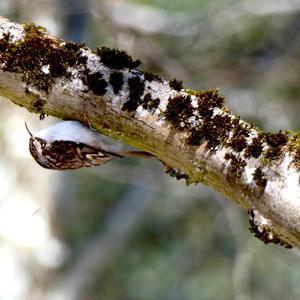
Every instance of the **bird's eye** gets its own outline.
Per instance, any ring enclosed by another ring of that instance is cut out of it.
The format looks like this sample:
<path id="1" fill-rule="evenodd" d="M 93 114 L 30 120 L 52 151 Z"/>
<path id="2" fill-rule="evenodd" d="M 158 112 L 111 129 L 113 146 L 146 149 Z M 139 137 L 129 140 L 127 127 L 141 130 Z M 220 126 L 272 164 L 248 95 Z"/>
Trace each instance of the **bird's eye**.
<path id="1" fill-rule="evenodd" d="M 46 145 L 46 142 L 44 140 L 40 140 L 40 144 L 43 149 Z"/>

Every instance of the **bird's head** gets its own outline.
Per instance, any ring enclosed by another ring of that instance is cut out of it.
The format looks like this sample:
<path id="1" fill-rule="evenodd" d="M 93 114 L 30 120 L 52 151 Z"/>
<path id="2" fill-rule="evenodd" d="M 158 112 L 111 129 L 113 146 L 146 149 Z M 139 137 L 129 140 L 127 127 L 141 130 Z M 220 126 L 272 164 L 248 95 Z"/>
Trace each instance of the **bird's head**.
<path id="1" fill-rule="evenodd" d="M 47 144 L 47 142 L 45 139 L 38 137 L 35 136 L 29 129 L 25 121 L 25 125 L 26 129 L 30 136 L 29 143 L 29 150 L 31 155 L 35 160 L 38 164 L 45 168 L 47 168 L 47 164 L 46 164 L 44 152 L 46 148 Z"/>

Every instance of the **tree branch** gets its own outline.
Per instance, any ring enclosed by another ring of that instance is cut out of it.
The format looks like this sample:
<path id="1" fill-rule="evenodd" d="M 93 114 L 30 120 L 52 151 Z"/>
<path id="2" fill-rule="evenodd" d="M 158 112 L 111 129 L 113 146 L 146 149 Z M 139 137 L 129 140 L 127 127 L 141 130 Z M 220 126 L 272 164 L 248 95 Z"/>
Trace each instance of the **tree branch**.
<path id="1" fill-rule="evenodd" d="M 287 247 L 300 245 L 300 194 L 299 179 L 300 135 L 283 132 L 265 133 L 242 120 L 224 105 L 224 97 L 219 94 L 218 90 L 196 91 L 183 89 L 180 81 L 175 80 L 167 81 L 155 75 L 138 70 L 139 61 L 135 61 L 123 51 L 102 48 L 92 51 L 83 45 L 63 41 L 50 35 L 44 28 L 30 24 L 18 25 L 0 17 L 0 95 L 35 113 L 52 115 L 64 119 L 74 119 L 84 123 L 88 122 L 99 131 L 109 136 L 154 154 L 169 167 L 169 172 L 179 178 L 185 178 L 188 183 L 204 183 L 232 199 L 249 212 L 250 225 L 256 236 L 266 242 L 278 243 Z"/>

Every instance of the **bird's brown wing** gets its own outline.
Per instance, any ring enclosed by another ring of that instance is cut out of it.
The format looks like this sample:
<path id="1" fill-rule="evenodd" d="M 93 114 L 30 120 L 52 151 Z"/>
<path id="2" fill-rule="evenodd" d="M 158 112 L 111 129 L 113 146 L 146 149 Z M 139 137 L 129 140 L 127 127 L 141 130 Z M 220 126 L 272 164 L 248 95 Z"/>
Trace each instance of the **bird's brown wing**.
<path id="1" fill-rule="evenodd" d="M 123 156 L 117 153 L 105 151 L 106 150 L 102 150 L 82 144 L 78 143 L 77 146 L 78 151 L 81 156 L 85 166 L 88 167 L 99 166 L 104 164 L 115 158 L 122 158 Z"/>

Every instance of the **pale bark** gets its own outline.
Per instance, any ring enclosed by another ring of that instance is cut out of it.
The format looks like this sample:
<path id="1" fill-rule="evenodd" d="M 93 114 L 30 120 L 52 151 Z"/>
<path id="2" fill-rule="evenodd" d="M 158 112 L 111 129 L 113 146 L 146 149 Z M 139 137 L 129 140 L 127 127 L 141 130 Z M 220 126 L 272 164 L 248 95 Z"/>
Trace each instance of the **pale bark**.
<path id="1" fill-rule="evenodd" d="M 214 92 L 197 92 L 181 89 L 158 77 L 153 78 L 139 70 L 131 68 L 136 64 L 128 62 L 123 66 L 103 63 L 101 52 L 93 52 L 85 47 L 78 47 L 78 51 L 64 49 L 66 69 L 58 71 L 62 66 L 55 66 L 58 58 L 51 53 L 64 46 L 63 42 L 40 29 L 35 32 L 26 25 L 18 25 L 0 17 L 0 95 L 35 113 L 52 115 L 60 118 L 77 120 L 90 125 L 104 134 L 154 154 L 178 177 L 184 177 L 188 183 L 204 183 L 232 199 L 243 208 L 247 210 L 251 209 L 252 226 L 262 240 L 300 247 L 300 201 L 299 170 L 295 157 L 299 150 L 298 145 L 288 140 L 279 143 L 273 142 L 278 136 L 269 137 L 254 127 L 241 120 L 218 100 L 222 99 Z M 49 53 L 38 44 L 36 58 L 32 60 L 35 65 L 30 71 L 27 65 L 29 52 L 23 52 L 27 42 L 32 44 L 35 38 L 43 40 L 49 49 Z M 112 72 L 122 77 L 120 89 L 113 90 Z M 12 61 L 10 57 L 16 53 L 16 61 Z M 75 55 L 75 61 L 68 58 Z M 284 140 L 285 134 L 278 135 Z M 273 154 L 278 150 L 278 156 Z"/>

